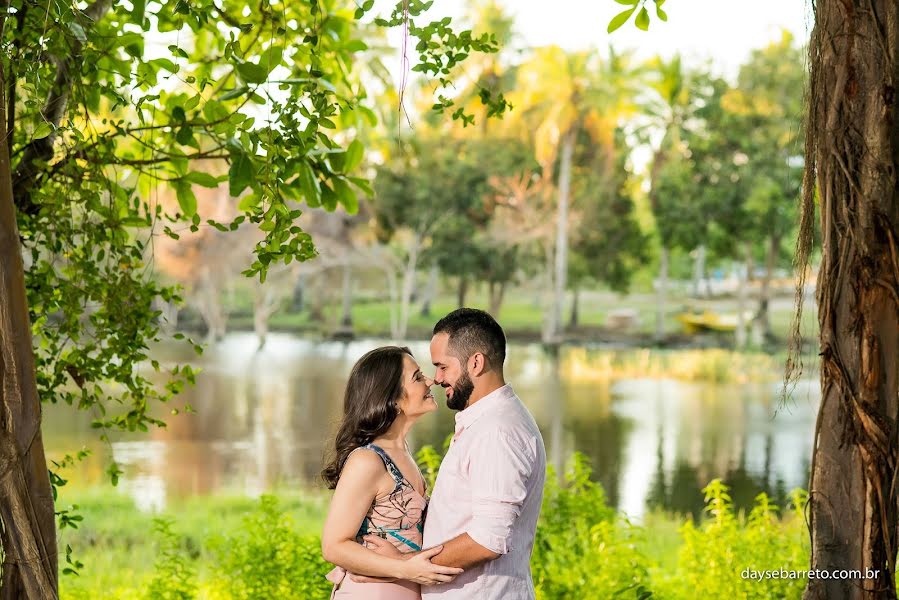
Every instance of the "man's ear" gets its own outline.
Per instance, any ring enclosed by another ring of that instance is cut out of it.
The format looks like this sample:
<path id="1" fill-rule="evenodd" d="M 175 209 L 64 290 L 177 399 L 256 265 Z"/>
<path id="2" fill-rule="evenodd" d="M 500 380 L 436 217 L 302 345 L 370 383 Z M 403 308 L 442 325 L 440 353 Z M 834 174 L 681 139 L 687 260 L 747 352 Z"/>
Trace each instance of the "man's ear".
<path id="1" fill-rule="evenodd" d="M 469 358 L 468 365 L 469 370 L 474 377 L 477 377 L 483 374 L 486 370 L 486 360 L 484 355 L 480 352 L 476 352 Z"/>

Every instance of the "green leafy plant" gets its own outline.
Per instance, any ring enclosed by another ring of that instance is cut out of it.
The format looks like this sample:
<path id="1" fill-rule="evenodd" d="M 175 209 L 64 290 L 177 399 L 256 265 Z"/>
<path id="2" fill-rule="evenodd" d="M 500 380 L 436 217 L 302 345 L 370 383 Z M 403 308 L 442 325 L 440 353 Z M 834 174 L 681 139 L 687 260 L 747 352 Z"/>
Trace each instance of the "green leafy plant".
<path id="1" fill-rule="evenodd" d="M 154 520 L 154 530 L 158 543 L 158 549 L 154 572 L 146 591 L 146 600 L 191 600 L 197 596 L 196 570 L 193 559 L 185 548 L 181 538 L 173 529 L 173 523 L 171 519 L 158 518 Z"/>
<path id="2" fill-rule="evenodd" d="M 253 600 L 326 598 L 332 585 L 324 577 L 331 568 L 321 557 L 320 544 L 317 537 L 297 535 L 292 519 L 281 510 L 278 500 L 272 496 L 263 496 L 257 509 L 247 516 L 238 530 L 216 542 L 214 554 L 217 558 L 216 577 L 234 600 Z"/>
<path id="3" fill-rule="evenodd" d="M 651 2 L 654 4 L 655 12 L 658 19 L 664 22 L 668 20 L 667 13 L 661 8 L 666 0 L 615 0 L 615 2 L 629 7 L 612 18 L 607 29 L 608 33 L 612 33 L 622 26 L 636 13 L 634 23 L 637 28 L 643 31 L 648 31 L 650 23 L 649 11 L 647 7 Z"/>

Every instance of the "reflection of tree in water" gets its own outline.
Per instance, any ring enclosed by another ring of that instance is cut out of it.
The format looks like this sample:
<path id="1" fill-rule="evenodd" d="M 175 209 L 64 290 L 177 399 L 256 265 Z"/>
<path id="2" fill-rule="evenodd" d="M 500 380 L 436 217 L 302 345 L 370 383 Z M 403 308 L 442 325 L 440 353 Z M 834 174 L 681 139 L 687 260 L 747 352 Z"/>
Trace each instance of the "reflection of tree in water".
<path id="1" fill-rule="evenodd" d="M 599 482 L 605 490 L 609 504 L 617 508 L 619 501 L 619 484 L 623 459 L 624 440 L 632 427 L 626 420 L 608 411 L 596 411 L 589 414 L 581 414 L 567 419 L 566 428 L 573 434 L 575 450 L 584 454 L 589 460 L 593 470 L 592 480 Z"/>
<path id="2" fill-rule="evenodd" d="M 738 465 L 707 478 L 705 473 L 714 473 L 714 465 L 701 463 L 693 466 L 679 456 L 670 478 L 664 471 L 664 440 L 660 430 L 656 449 L 657 465 L 647 499 L 647 507 L 683 515 L 689 514 L 695 519 L 702 518 L 705 505 L 703 489 L 712 478 L 719 477 L 728 486 L 735 510 L 749 512 L 755 504 L 755 498 L 762 492 L 767 493 L 772 502 L 782 508 L 786 507 L 789 500 L 785 483 L 781 477 L 772 478 L 773 473 L 771 457 L 773 445 L 772 435 L 768 434 L 765 439 L 765 456 L 763 472 L 755 474 L 746 469 L 746 441 L 744 437 Z"/>

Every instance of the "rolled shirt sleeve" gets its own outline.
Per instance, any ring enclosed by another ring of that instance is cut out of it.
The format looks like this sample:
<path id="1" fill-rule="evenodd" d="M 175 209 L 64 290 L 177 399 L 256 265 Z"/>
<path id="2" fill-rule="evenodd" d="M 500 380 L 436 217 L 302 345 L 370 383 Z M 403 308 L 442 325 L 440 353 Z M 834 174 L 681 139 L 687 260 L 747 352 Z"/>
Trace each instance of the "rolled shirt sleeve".
<path id="1" fill-rule="evenodd" d="M 472 505 L 472 519 L 468 534 L 477 543 L 495 553 L 502 555 L 512 550 L 512 536 L 513 526 L 520 513 L 527 494 L 527 483 L 534 467 L 533 452 L 529 452 L 524 442 L 504 431 L 493 431 L 480 436 L 474 444 L 470 456 L 470 474 Z"/>

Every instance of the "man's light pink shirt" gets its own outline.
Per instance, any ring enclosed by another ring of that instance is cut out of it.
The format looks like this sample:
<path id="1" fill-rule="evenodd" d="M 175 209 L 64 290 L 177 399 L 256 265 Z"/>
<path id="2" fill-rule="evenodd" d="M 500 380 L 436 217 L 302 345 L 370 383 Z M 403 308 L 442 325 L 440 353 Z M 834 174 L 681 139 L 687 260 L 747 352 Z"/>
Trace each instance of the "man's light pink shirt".
<path id="1" fill-rule="evenodd" d="M 440 467 L 429 505 L 424 530 L 424 548 L 431 547 L 467 533 L 475 542 L 502 556 L 494 560 L 468 570 L 448 584 L 421 587 L 423 600 L 528 600 L 536 597 L 529 566 L 537 521 L 541 505 L 546 471 L 546 457 L 542 437 L 533 418 L 509 385 L 504 385 L 456 415 L 456 427 L 452 443 Z"/>

